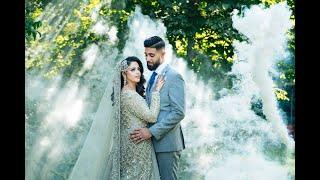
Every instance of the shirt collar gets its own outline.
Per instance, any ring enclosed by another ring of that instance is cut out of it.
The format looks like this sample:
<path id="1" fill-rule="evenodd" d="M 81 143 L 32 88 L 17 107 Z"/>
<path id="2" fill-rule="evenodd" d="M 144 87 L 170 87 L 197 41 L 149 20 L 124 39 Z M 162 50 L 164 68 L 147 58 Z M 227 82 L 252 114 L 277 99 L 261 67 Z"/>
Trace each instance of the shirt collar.
<path id="1" fill-rule="evenodd" d="M 164 62 L 163 63 L 159 65 L 159 67 L 154 71 L 158 74 L 161 74 L 162 72 L 168 64 L 169 63 Z"/>

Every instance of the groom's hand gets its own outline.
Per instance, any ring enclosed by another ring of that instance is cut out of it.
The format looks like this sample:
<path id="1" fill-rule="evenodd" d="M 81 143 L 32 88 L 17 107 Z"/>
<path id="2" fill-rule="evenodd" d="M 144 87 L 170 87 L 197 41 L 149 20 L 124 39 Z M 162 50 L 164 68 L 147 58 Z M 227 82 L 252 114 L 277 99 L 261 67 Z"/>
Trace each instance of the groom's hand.
<path id="1" fill-rule="evenodd" d="M 137 144 L 138 143 L 139 143 L 144 140 L 151 138 L 152 135 L 151 134 L 148 128 L 137 128 L 139 129 L 135 129 L 131 134 L 130 132 L 130 138 L 133 142 Z"/>

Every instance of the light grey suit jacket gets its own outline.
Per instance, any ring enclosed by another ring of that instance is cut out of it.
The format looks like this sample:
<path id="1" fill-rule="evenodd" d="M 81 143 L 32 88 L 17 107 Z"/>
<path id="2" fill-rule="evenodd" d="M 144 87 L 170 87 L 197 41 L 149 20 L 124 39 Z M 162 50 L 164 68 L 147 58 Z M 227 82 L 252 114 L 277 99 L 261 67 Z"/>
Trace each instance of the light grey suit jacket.
<path id="1" fill-rule="evenodd" d="M 152 141 L 156 152 L 166 152 L 179 151 L 185 148 L 183 133 L 181 128 L 180 121 L 184 118 L 185 114 L 185 83 L 181 75 L 176 71 L 168 65 L 167 65 L 162 73 L 165 78 L 165 82 L 163 86 L 160 91 L 160 111 L 156 123 L 152 124 L 151 122 L 149 125 L 149 129 L 152 135 Z M 147 92 L 146 97 L 147 103 L 150 104 L 151 94 Z M 153 91 L 153 89 L 150 90 Z"/>

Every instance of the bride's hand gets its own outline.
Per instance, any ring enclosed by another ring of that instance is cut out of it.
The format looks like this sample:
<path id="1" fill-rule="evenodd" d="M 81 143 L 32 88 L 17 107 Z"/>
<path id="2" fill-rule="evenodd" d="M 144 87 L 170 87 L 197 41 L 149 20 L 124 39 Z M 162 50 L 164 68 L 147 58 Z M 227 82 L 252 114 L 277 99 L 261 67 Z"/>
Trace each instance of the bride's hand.
<path id="1" fill-rule="evenodd" d="M 154 91 L 158 91 L 158 93 L 161 89 L 165 81 L 164 78 L 164 76 L 160 75 L 159 75 L 157 79 L 157 82 L 155 86 Z"/>

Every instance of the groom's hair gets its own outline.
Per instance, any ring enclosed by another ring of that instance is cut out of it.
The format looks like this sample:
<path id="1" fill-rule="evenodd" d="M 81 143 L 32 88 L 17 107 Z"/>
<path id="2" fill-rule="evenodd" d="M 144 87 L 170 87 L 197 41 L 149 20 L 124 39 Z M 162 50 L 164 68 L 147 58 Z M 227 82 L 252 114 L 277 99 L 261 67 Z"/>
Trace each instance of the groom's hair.
<path id="1" fill-rule="evenodd" d="M 156 48 L 157 50 L 163 48 L 165 48 L 165 43 L 163 39 L 157 36 L 153 36 L 149 38 L 144 41 L 144 47 Z"/>

